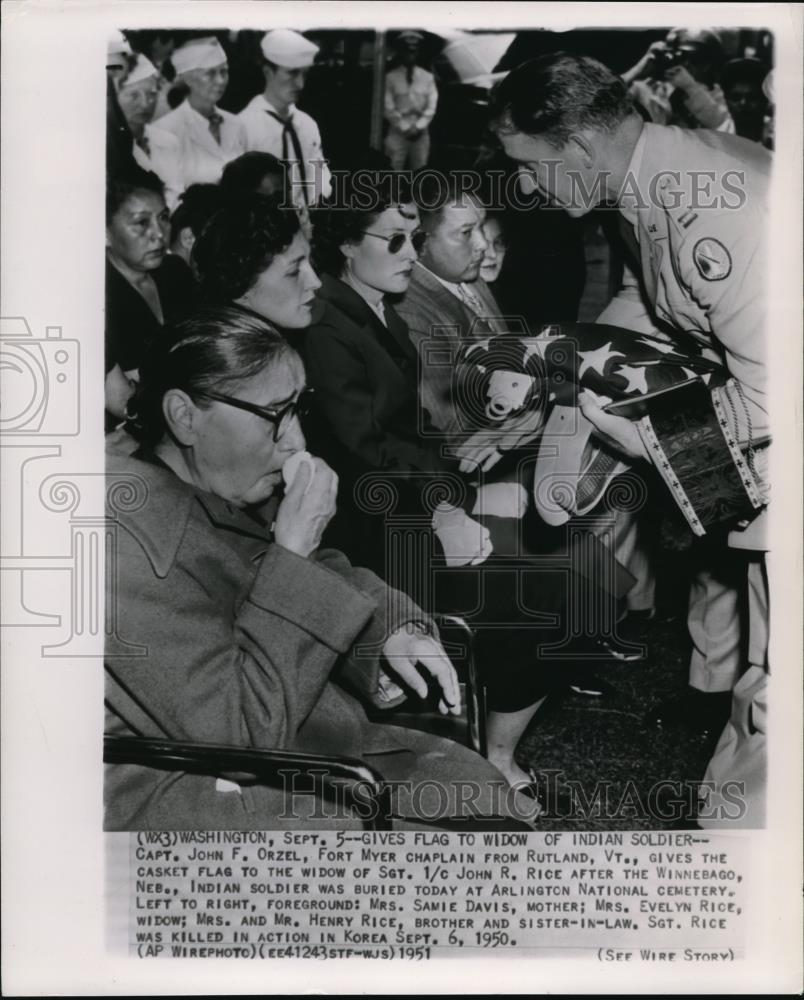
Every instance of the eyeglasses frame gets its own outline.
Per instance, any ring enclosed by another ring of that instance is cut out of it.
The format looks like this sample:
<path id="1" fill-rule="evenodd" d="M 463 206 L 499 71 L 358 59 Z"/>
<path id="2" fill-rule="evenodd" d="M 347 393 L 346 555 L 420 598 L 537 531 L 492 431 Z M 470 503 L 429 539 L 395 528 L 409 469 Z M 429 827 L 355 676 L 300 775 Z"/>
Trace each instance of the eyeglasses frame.
<path id="1" fill-rule="evenodd" d="M 295 416 L 304 417 L 310 412 L 310 406 L 315 392 L 312 388 L 307 387 L 301 391 L 296 399 L 279 408 L 265 407 L 224 394 L 207 391 L 193 393 L 194 397 L 203 398 L 223 403 L 253 414 L 273 424 L 273 438 L 275 443 L 279 442 L 281 425 L 289 413 L 291 418 Z"/>
<path id="2" fill-rule="evenodd" d="M 369 231 L 363 231 L 363 235 L 368 235 L 382 240 L 389 244 L 389 253 L 396 255 L 401 251 L 406 241 L 410 243 L 417 255 L 421 252 L 428 238 L 429 234 L 421 230 L 411 233 L 396 233 L 391 236 L 387 236 Z M 390 248 L 390 243 L 401 236 L 404 240 L 395 251 Z M 418 248 L 413 239 L 421 237 L 421 244 Z"/>

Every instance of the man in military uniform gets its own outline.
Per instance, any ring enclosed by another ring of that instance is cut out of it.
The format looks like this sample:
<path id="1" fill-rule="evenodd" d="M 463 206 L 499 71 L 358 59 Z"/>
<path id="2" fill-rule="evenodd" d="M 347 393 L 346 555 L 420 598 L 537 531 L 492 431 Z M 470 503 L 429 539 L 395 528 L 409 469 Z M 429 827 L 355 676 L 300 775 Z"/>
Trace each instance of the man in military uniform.
<path id="1" fill-rule="evenodd" d="M 426 166 L 430 150 L 429 126 L 437 110 L 438 92 L 433 74 L 418 65 L 419 51 L 423 35 L 416 31 L 404 31 L 396 38 L 399 51 L 399 63 L 385 75 L 384 112 L 388 127 L 385 143 L 385 152 L 395 170 L 409 169 L 416 170 Z"/>
<path id="2" fill-rule="evenodd" d="M 641 288 L 626 289 L 600 319 L 636 329 L 674 328 L 692 334 L 723 360 L 736 384 L 735 402 L 728 427 L 735 441 L 750 447 L 768 439 L 764 274 L 770 156 L 762 147 L 731 135 L 646 124 L 635 110 L 622 80 L 601 64 L 585 57 L 559 53 L 528 62 L 510 73 L 495 91 L 495 128 L 507 155 L 519 163 L 524 176 L 571 216 L 580 217 L 602 202 L 615 203 L 623 220 L 624 235 L 635 252 Z M 718 782 L 729 776 L 746 782 L 746 811 L 737 821 L 701 817 L 701 825 L 761 825 L 764 815 L 764 698 L 767 645 L 767 578 L 764 571 L 765 511 L 740 530 L 730 533 L 729 545 L 746 551 L 749 609 L 749 668 L 735 684 L 731 715 L 706 776 Z M 718 586 L 719 604 L 704 586 L 693 602 L 705 652 L 708 633 L 737 648 L 739 629 L 735 596 L 726 582 Z M 649 456 L 636 424 L 603 411 L 594 398 L 581 398 L 582 411 L 604 437 L 632 458 Z M 766 468 L 767 450 L 756 450 L 753 457 L 760 473 Z M 712 563 L 725 562 L 723 550 L 716 552 Z M 718 811 L 713 797 L 707 816 Z"/>
<path id="3" fill-rule="evenodd" d="M 292 200 L 298 208 L 305 210 L 331 194 L 331 174 L 323 154 L 320 131 L 314 119 L 296 106 L 304 88 L 307 75 L 319 48 L 300 33 L 286 29 L 276 29 L 266 33 L 261 42 L 265 90 L 254 97 L 238 116 L 245 128 L 247 150 L 269 153 L 289 164 Z"/>

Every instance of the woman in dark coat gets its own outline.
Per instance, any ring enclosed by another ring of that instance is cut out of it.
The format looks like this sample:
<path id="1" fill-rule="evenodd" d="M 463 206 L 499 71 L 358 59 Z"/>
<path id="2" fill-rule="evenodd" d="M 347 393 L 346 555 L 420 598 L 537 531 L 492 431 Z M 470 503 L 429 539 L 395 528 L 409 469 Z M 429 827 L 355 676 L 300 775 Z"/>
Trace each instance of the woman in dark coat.
<path id="1" fill-rule="evenodd" d="M 106 282 L 105 351 L 107 431 L 122 419 L 143 354 L 149 343 L 160 336 L 163 326 L 184 317 L 194 304 L 195 286 L 190 270 L 183 261 L 168 254 L 169 215 L 164 199 L 162 182 L 154 175 L 134 165 L 124 173 L 111 176 L 107 186 L 106 215 Z"/>

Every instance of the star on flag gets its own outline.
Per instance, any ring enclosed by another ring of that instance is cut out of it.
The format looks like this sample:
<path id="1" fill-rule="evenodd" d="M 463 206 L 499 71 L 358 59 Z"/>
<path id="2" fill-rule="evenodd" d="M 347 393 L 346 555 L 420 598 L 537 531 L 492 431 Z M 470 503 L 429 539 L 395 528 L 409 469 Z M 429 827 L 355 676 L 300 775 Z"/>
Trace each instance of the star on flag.
<path id="1" fill-rule="evenodd" d="M 647 394 L 648 390 L 646 371 L 645 367 L 639 368 L 627 365 L 620 365 L 613 374 L 622 375 L 627 381 L 627 385 L 625 391 L 629 393 L 633 392 Z"/>
<path id="2" fill-rule="evenodd" d="M 622 357 L 626 356 L 621 352 L 612 350 L 612 343 L 609 342 L 593 351 L 582 352 L 578 351 L 579 355 L 583 360 L 580 365 L 578 375 L 580 380 L 589 369 L 597 371 L 602 377 L 605 373 L 605 367 L 606 363 L 610 358 L 618 356 Z"/>

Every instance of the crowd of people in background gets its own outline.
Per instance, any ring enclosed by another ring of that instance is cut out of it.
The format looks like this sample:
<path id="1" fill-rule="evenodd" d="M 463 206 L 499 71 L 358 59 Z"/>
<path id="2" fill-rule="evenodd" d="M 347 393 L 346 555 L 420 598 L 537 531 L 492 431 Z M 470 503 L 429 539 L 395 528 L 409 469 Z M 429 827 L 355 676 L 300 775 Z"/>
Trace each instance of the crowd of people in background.
<path id="1" fill-rule="evenodd" d="M 653 573 L 644 517 L 621 515 L 613 538 L 583 533 L 584 572 L 545 569 L 566 542 L 528 511 L 535 464 L 534 428 L 524 419 L 504 449 L 494 447 L 455 410 L 453 368 L 466 346 L 513 332 L 507 317 L 517 316 L 519 335 L 577 321 L 585 277 L 589 207 L 579 210 L 539 173 L 565 128 L 600 129 L 598 151 L 579 146 L 571 153 L 583 171 L 617 139 L 627 154 L 617 170 L 653 155 L 667 134 L 649 129 L 679 126 L 704 137 L 683 147 L 686 168 L 706 166 L 710 131 L 740 137 L 753 146 L 712 146 L 712 164 L 744 163 L 763 184 L 773 137 L 773 69 L 751 49 L 730 60 L 716 32 L 675 29 L 617 76 L 591 60 L 555 57 L 550 79 L 586 80 L 575 109 L 561 105 L 542 78 L 515 70 L 498 89 L 495 113 L 474 167 L 480 183 L 470 197 L 449 170 L 427 179 L 440 92 L 419 31 L 397 32 L 384 78 L 382 141 L 353 152 L 349 170 L 330 156 L 319 121 L 303 109 L 306 78 L 320 56 L 320 47 L 300 32 L 279 28 L 262 33 L 119 32 L 108 43 L 105 425 L 124 471 L 131 456 L 148 465 L 152 494 L 183 510 L 184 496 L 165 472 L 227 506 L 229 514 L 204 500 L 218 535 L 196 562 L 174 563 L 180 540 L 163 538 L 175 555 L 169 566 L 149 551 L 145 524 L 128 601 L 137 609 L 130 624 L 161 637 L 155 593 L 160 592 L 195 658 L 166 695 L 158 666 L 133 682 L 122 663 L 114 663 L 110 691 L 113 729 L 201 738 L 221 699 L 197 673 L 208 652 L 189 620 L 198 613 L 217 615 L 195 577 L 204 559 L 226 566 L 218 599 L 235 607 L 232 622 L 214 620 L 215 669 L 223 669 L 221 638 L 229 627 L 248 659 L 244 715 L 233 691 L 225 692 L 227 720 L 211 726 L 222 742 L 271 740 L 276 746 L 329 744 L 347 717 L 351 752 L 374 752 L 356 716 L 321 693 L 336 659 L 358 641 L 369 618 L 359 594 L 387 586 L 417 602 L 385 630 L 414 624 L 415 641 L 389 641 L 385 662 L 431 662 L 445 715 L 456 710 L 455 682 L 425 612 L 471 608 L 489 698 L 488 761 L 507 784 L 535 801 L 537 777 L 515 757 L 520 738 L 551 691 L 567 686 L 597 696 L 606 685 L 594 672 L 532 655 L 536 645 L 563 635 L 568 617 L 608 603 L 617 614 L 653 615 Z M 590 214 L 611 240 L 611 292 L 623 287 L 599 321 L 637 331 L 698 330 L 741 387 L 747 409 L 762 407 L 761 348 L 739 346 L 741 324 L 717 298 L 699 316 L 658 292 L 646 249 L 658 223 L 620 206 L 618 229 L 609 214 Z M 728 725 L 746 631 L 738 622 L 743 570 L 724 548 L 703 563 L 690 606 L 690 629 L 696 648 L 687 694 L 655 719 L 666 726 L 672 713 L 695 717 L 701 730 Z M 310 620 L 325 602 L 315 641 L 325 653 L 302 651 L 286 627 L 289 601 L 253 579 L 235 561 L 263 559 L 266 539 L 306 560 L 324 540 L 371 576 L 334 566 L 349 625 L 341 625 L 321 579 L 293 561 L 279 566 Z M 748 318 L 761 313 L 749 279 L 732 294 L 732 220 L 724 219 L 701 236 L 686 269 L 697 268 L 703 293 L 728 290 Z M 372 477 L 391 478 L 400 512 L 421 523 L 407 558 L 387 550 L 385 514 L 360 493 Z M 596 620 L 579 632 L 578 660 L 632 659 L 641 654 Z M 281 495 L 282 461 L 307 447 L 312 454 L 305 493 L 289 484 L 273 521 L 251 510 Z M 188 824 L 198 823 L 200 806 L 221 825 L 245 820 L 196 783 L 177 806 Z M 647 456 L 593 403 L 582 409 L 595 433 L 632 461 Z M 421 683 L 409 670 L 380 671 L 371 697 L 390 705 Z M 269 682 L 275 649 L 238 603 L 247 591 L 251 604 L 270 611 L 284 659 Z M 221 525 L 234 508 L 257 520 L 236 529 L 253 537 L 250 547 L 230 551 Z M 491 198 L 484 177 L 508 176 L 520 192 L 515 204 Z M 141 790 L 113 822 L 124 825 L 156 802 Z M 496 558 L 518 559 L 517 586 L 505 589 Z M 430 562 L 444 569 L 438 594 L 421 584 Z M 186 723 L 177 683 L 192 702 L 194 684 L 206 685 Z M 272 429 L 268 445 L 245 428 L 255 418 Z M 292 671 L 303 662 L 315 679 L 297 691 Z M 184 654 L 167 628 L 163 653 L 171 662 Z M 243 99 L 238 109 L 221 106 L 232 79 Z M 433 329 L 438 328 L 447 362 L 432 361 Z M 441 503 L 423 520 L 433 483 L 441 483 Z M 472 761 L 450 757 L 451 774 L 472 772 Z M 413 749 L 419 767 L 435 749 L 419 742 Z M 156 818 L 175 807 L 165 787 Z M 276 717 L 275 697 L 283 698 L 288 718 Z M 753 570 L 748 581 L 755 597 L 763 587 Z M 543 121 L 538 89 L 552 108 Z M 139 442 L 127 449 L 119 440 L 132 432 Z M 275 714 L 263 733 L 259 713 Z M 426 566 L 411 572 L 410 552 Z M 748 439 L 762 424 L 754 411 Z M 183 602 L 184 573 L 194 582 Z M 582 104 L 596 86 L 598 104 Z M 749 662 L 763 671 L 762 650 Z M 533 620 L 548 623 L 534 639 Z M 260 338 L 271 346 L 257 359 Z M 618 573 L 604 570 L 616 556 Z M 317 711 L 325 724 L 309 727 Z"/>

